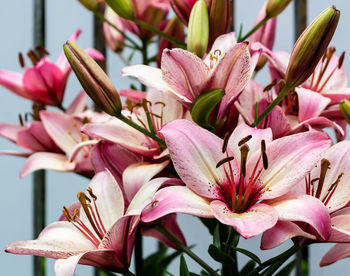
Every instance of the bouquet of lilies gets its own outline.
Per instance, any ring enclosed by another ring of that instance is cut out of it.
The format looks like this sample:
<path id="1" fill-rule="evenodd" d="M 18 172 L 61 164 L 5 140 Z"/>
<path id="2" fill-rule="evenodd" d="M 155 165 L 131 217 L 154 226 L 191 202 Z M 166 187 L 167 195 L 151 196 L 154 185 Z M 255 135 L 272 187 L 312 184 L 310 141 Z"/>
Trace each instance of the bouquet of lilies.
<path id="1" fill-rule="evenodd" d="M 130 87 L 115 87 L 95 60 L 104 60 L 103 54 L 94 49 L 82 49 L 75 43 L 81 30 L 70 36 L 55 64 L 49 60 L 47 50 L 40 46 L 27 53 L 33 66 L 27 66 L 21 54 L 19 59 L 25 73 L 0 70 L 0 84 L 19 96 L 33 102 L 33 108 L 18 124 L 0 123 L 0 135 L 18 145 L 23 151 L 4 151 L 0 153 L 27 158 L 19 175 L 24 176 L 42 169 L 76 173 L 91 179 L 85 190 L 78 193 L 76 202 L 64 207 L 57 221 L 46 226 L 35 240 L 11 242 L 4 250 L 9 253 L 33 255 L 57 259 L 54 270 L 57 276 L 74 275 L 77 264 L 94 266 L 101 275 L 171 275 L 166 269 L 173 260 L 180 258 L 179 275 L 289 275 L 299 262 L 293 256 L 313 243 L 336 243 L 319 262 L 322 267 L 350 256 L 350 141 L 345 140 L 347 125 L 350 120 L 350 93 L 343 64 L 344 53 L 337 55 L 335 48 L 329 46 L 341 13 L 333 6 L 327 8 L 307 27 L 295 44 L 291 54 L 273 51 L 277 18 L 292 0 L 268 0 L 263 6 L 252 29 L 246 34 L 232 32 L 230 0 L 78 0 L 103 21 L 104 36 L 108 46 L 118 54 L 127 49 L 142 55 L 143 64 L 131 65 L 133 54 L 128 61 L 129 65 L 123 68 L 122 75 L 139 81 Z M 208 252 L 196 255 L 177 222 L 177 212 L 199 217 L 214 239 L 208 241 Z M 253 253 L 239 246 L 239 240 L 251 238 L 261 234 L 261 250 L 270 250 L 291 239 L 294 245 L 286 251 L 263 262 Z M 67 81 L 72 70 L 83 88 L 69 106 L 62 105 Z M 142 236 L 151 236 L 159 240 L 159 248 L 151 256 L 142 256 Z M 189 272 L 184 255 L 198 263 L 202 271 Z M 261 84 L 253 80 L 260 70 L 268 70 L 270 78 Z M 250 257 L 246 264 L 238 265 L 237 253 Z M 218 265 L 212 268 L 202 257 L 215 259 Z M 149 45 L 158 45 L 154 56 L 150 56 Z M 170 6 L 174 11 L 172 19 L 168 15 Z M 134 255 L 135 268 L 129 268 Z"/>

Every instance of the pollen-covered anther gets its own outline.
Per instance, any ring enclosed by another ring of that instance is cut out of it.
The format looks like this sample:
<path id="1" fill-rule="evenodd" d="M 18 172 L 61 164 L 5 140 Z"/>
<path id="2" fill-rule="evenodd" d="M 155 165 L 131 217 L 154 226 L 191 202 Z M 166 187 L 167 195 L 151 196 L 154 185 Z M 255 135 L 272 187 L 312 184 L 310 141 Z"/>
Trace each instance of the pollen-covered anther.
<path id="1" fill-rule="evenodd" d="M 342 52 L 341 56 L 339 57 L 338 64 L 338 68 L 339 70 L 342 66 L 344 61 L 345 56 L 345 52 Z"/>
<path id="2" fill-rule="evenodd" d="M 263 164 L 264 169 L 267 170 L 268 166 L 268 158 L 266 152 L 266 145 L 265 140 L 262 140 L 261 143 L 261 149 Z"/>
<path id="3" fill-rule="evenodd" d="M 224 164 L 228 162 L 230 162 L 235 159 L 234 158 L 232 155 L 231 157 L 227 157 L 221 160 L 216 164 L 216 168 L 218 168 Z"/>
<path id="4" fill-rule="evenodd" d="M 24 68 L 26 67 L 24 58 L 22 53 L 20 51 L 18 55 L 19 62 L 21 67 Z"/>
<path id="5" fill-rule="evenodd" d="M 228 133 L 226 133 L 223 140 L 222 151 L 222 153 L 225 153 L 227 149 L 228 143 L 230 136 L 230 134 Z"/>
<path id="6" fill-rule="evenodd" d="M 239 147 L 248 142 L 252 137 L 252 135 L 249 135 L 241 139 L 238 143 L 238 145 Z"/>
<path id="7" fill-rule="evenodd" d="M 249 151 L 250 150 L 248 145 L 245 144 L 240 147 L 241 157 L 241 173 L 245 178 L 246 172 L 246 168 L 247 158 Z"/>

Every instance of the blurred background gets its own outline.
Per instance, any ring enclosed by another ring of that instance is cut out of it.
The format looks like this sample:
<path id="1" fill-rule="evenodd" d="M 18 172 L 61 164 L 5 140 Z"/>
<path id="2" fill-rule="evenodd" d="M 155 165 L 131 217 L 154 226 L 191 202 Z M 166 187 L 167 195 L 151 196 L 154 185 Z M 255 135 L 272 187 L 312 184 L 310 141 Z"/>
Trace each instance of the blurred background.
<path id="1" fill-rule="evenodd" d="M 25 160 L 16 157 L 0 156 L 0 259 L 1 275 L 32 275 L 32 257 L 7 254 L 3 250 L 7 244 L 14 241 L 32 239 L 32 175 L 19 179 L 19 172 Z M 3 1 L 0 10 L 0 69 L 22 71 L 18 62 L 18 52 L 26 53 L 33 44 L 33 5 L 31 0 Z M 50 53 L 50 58 L 55 61 L 62 49 L 62 45 L 79 27 L 84 31 L 77 43 L 84 48 L 93 47 L 93 35 L 92 30 L 93 22 L 91 13 L 83 8 L 76 0 L 62 0 L 60 1 L 47 1 L 46 36 L 47 41 L 46 47 Z M 61 213 L 62 207 L 76 201 L 76 193 L 85 189 L 88 183 L 86 179 L 70 173 L 60 173 L 49 171 L 47 175 L 47 224 L 57 220 Z M 334 5 L 342 12 L 338 28 L 331 44 L 337 48 L 337 56 L 343 51 L 350 51 L 350 43 L 349 39 L 350 25 L 347 20 L 350 16 L 350 2 L 343 0 L 308 0 L 308 8 L 307 17 L 309 22 L 323 10 L 330 5 Z M 215 268 L 218 264 L 211 260 L 206 250 L 211 242 L 210 237 L 206 229 L 197 218 L 184 215 L 179 215 L 179 221 L 189 245 L 195 245 L 194 251 Z M 323 254 L 332 246 L 328 244 L 316 244 L 311 246 L 310 275 L 349 275 L 350 267 L 350 260 L 346 259 L 338 262 L 330 267 L 320 268 L 319 263 Z M 0 86 L 0 122 L 18 123 L 18 112 L 24 113 L 31 109 L 29 101 L 19 98 Z M 294 31 L 293 2 L 278 19 L 276 38 L 274 50 L 290 52 L 293 46 L 294 38 Z M 260 0 L 236 0 L 236 27 L 243 23 L 243 33 L 247 32 L 251 27 L 264 1 Z M 108 72 L 112 81 L 118 89 L 129 87 L 131 81 L 120 76 L 123 65 L 119 56 L 108 50 Z M 289 243 L 270 251 L 259 251 L 260 237 L 247 240 L 241 239 L 239 246 L 253 251 L 263 260 L 273 256 L 289 247 Z M 69 80 L 64 101 L 64 107 L 77 95 L 81 88 L 73 73 Z M 152 253 L 156 248 L 156 241 L 150 238 L 146 238 L 144 248 L 144 255 Z M 79 266 L 75 275 L 93 275 L 90 267 Z M 0 150 L 8 149 L 16 150 L 15 146 L 4 139 L 0 139 Z M 270 82 L 267 73 L 261 72 L 256 79 L 261 84 L 266 85 Z M 54 275 L 54 260 L 48 260 L 47 265 L 48 275 Z M 186 257 L 191 271 L 199 272 L 199 267 Z M 169 269 L 172 274 L 178 275 L 178 262 L 174 262 Z M 346 56 L 345 61 L 345 67 L 350 73 L 350 61 Z M 244 257 L 239 256 L 241 266 L 248 260 Z M 140 57 L 135 57 L 133 63 L 140 63 Z"/>

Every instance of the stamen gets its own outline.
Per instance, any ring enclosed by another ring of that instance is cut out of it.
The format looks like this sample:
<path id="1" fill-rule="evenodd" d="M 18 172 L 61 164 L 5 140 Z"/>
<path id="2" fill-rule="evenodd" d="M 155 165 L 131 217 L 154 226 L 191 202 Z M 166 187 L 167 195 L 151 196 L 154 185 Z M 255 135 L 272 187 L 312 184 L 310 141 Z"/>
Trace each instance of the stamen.
<path id="1" fill-rule="evenodd" d="M 266 145 L 265 140 L 262 140 L 261 143 L 261 150 L 262 154 L 263 166 L 266 171 L 268 167 L 268 158 L 266 152 Z"/>
<path id="2" fill-rule="evenodd" d="M 322 190 L 325 178 L 327 171 L 328 170 L 330 165 L 330 161 L 326 159 L 322 159 L 321 162 L 321 170 L 319 179 L 319 183 L 317 189 L 315 197 L 318 198 L 320 197 Z"/>
<path id="3" fill-rule="evenodd" d="M 263 93 L 264 92 L 271 90 L 277 83 L 277 80 L 275 79 L 263 89 Z"/>
<path id="4" fill-rule="evenodd" d="M 77 196 L 88 219 L 92 227 L 96 233 L 99 237 L 101 239 L 103 239 L 103 237 L 102 235 L 96 226 L 95 222 L 92 217 L 90 213 L 89 207 L 90 205 L 88 204 L 92 201 L 90 199 L 86 197 L 86 196 L 83 192 L 79 192 Z M 89 203 L 86 202 L 88 201 Z"/>
<path id="5" fill-rule="evenodd" d="M 21 126 L 24 126 L 23 119 L 21 114 L 18 114 L 19 122 Z"/>
<path id="6" fill-rule="evenodd" d="M 344 61 L 345 56 L 345 52 L 342 52 L 341 56 L 339 57 L 338 64 L 338 68 L 339 70 L 342 66 Z"/>
<path id="7" fill-rule="evenodd" d="M 234 158 L 232 155 L 231 157 L 227 157 L 221 160 L 216 164 L 216 168 L 218 168 L 224 164 L 228 162 L 230 162 L 235 159 Z"/>
<path id="8" fill-rule="evenodd" d="M 40 58 L 38 56 L 33 50 L 29 50 L 27 53 L 27 55 L 32 62 L 34 66 L 35 65 L 39 62 Z"/>
<path id="9" fill-rule="evenodd" d="M 224 137 L 222 149 L 222 153 L 225 153 L 227 149 L 228 142 L 230 137 L 230 134 L 228 133 L 226 133 Z"/>
<path id="10" fill-rule="evenodd" d="M 23 69 L 25 66 L 25 62 L 23 56 L 21 52 L 19 52 L 18 56 L 20 65 Z"/>
<path id="11" fill-rule="evenodd" d="M 239 141 L 238 145 L 239 147 L 248 142 L 252 137 L 252 135 L 249 135 Z M 249 152 L 249 147 L 248 150 Z"/>
<path id="12" fill-rule="evenodd" d="M 66 218 L 68 222 L 71 222 L 73 220 L 68 210 L 64 205 L 63 208 L 62 212 Z"/>
<path id="13" fill-rule="evenodd" d="M 241 173 L 243 176 L 244 178 L 246 175 L 246 169 L 247 157 L 249 150 L 249 146 L 245 144 L 240 148 L 241 156 Z"/>
<path id="14" fill-rule="evenodd" d="M 35 50 L 41 54 L 43 56 L 48 56 L 49 54 L 49 53 L 46 48 L 42 47 L 44 46 L 38 45 L 40 46 L 36 46 Z"/>
<path id="15" fill-rule="evenodd" d="M 329 201 L 334 193 L 341 179 L 344 174 L 345 173 L 340 173 L 342 174 L 339 174 L 335 182 L 329 187 L 328 192 L 322 201 L 326 206 L 329 202 Z"/>

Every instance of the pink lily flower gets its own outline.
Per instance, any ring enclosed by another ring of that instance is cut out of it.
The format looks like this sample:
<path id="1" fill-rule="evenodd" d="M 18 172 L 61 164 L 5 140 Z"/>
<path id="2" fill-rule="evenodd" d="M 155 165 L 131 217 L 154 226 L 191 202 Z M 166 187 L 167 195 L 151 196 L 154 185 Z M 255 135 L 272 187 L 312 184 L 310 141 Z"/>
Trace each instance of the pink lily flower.
<path id="1" fill-rule="evenodd" d="M 144 65 L 138 65 L 126 67 L 122 71 L 122 75 L 135 77 L 142 83 L 149 87 L 154 88 L 165 93 L 172 93 L 182 100 L 186 107 L 188 108 L 195 98 L 205 91 L 214 88 L 224 89 L 226 94 L 222 100 L 218 116 L 220 118 L 224 116 L 224 113 L 232 102 L 236 99 L 247 84 L 253 72 L 253 68 L 247 42 L 237 43 L 234 33 L 219 36 L 215 41 L 209 54 L 203 60 L 190 52 L 180 49 L 164 50 L 162 56 L 161 69 L 159 69 Z"/>
<path id="2" fill-rule="evenodd" d="M 116 30 L 109 25 L 106 21 L 103 25 L 103 29 L 105 38 L 108 46 L 111 50 L 115 52 L 119 52 L 123 50 L 124 46 L 125 39 L 121 34 L 121 33 Z M 108 5 L 105 11 L 105 18 L 112 22 L 112 23 L 122 31 L 125 31 L 125 24 L 123 24 L 122 18 L 115 13 Z"/>
<path id="3" fill-rule="evenodd" d="M 55 266 L 55 271 L 56 275 L 73 276 L 77 264 L 91 265 L 97 267 L 106 269 L 117 272 L 127 272 L 130 264 L 132 252 L 134 237 L 138 222 L 138 218 L 133 216 L 124 216 L 124 201 L 121 190 L 110 173 L 104 171 L 95 175 L 85 193 L 78 193 L 79 202 L 78 202 L 63 210 L 64 216 L 61 216 L 60 220 L 49 225 L 42 231 L 36 240 L 22 241 L 15 242 L 8 245 L 4 251 L 15 254 L 34 255 L 57 259 Z"/>
<path id="4" fill-rule="evenodd" d="M 279 245 L 288 239 L 297 237 L 296 241 L 301 243 L 324 242 L 350 242 L 350 228 L 348 223 L 350 219 L 350 209 L 347 205 L 350 198 L 350 174 L 348 170 L 350 163 L 349 152 L 350 154 L 350 141 L 343 141 L 334 145 L 324 153 L 323 158 L 319 165 L 311 171 L 292 193 L 299 196 L 310 195 L 314 197 L 322 204 L 329 215 L 329 225 L 331 225 L 331 231 L 329 237 L 321 237 L 312 227 L 293 221 L 285 221 L 285 218 L 292 215 L 284 210 L 286 208 L 279 203 L 272 204 L 280 214 L 279 222 L 271 229 L 270 229 L 263 234 L 261 246 L 264 249 L 269 249 Z M 310 210 L 305 208 L 303 212 L 309 212 Z"/>
<path id="5" fill-rule="evenodd" d="M 62 102 L 66 85 L 71 69 L 69 64 L 63 52 L 62 52 L 55 63 L 51 62 L 48 58 L 44 57 L 39 60 L 37 60 L 33 67 L 26 67 L 24 74 L 5 70 L 0 70 L 0 84 L 12 92 L 19 96 L 30 100 L 36 102 L 44 104 L 58 106 L 60 107 Z M 95 59 L 103 59 L 103 57 L 97 50 L 91 49 L 86 49 L 86 52 Z M 75 41 L 79 37 L 81 30 L 77 30 L 68 40 Z"/>
<path id="6" fill-rule="evenodd" d="M 169 0 L 172 8 L 176 14 L 179 19 L 187 26 L 189 19 L 190 14 L 193 6 L 197 0 Z"/>
<path id="7" fill-rule="evenodd" d="M 111 117 L 106 123 L 92 123 L 84 125 L 81 131 L 93 139 L 97 139 L 109 141 L 120 145 L 134 153 L 153 159 L 154 158 L 159 158 L 162 152 L 157 142 L 146 136 L 118 119 Z M 147 94 L 142 92 L 138 93 L 134 91 L 124 91 L 124 93 L 130 94 L 132 98 L 141 98 L 145 95 L 147 95 L 147 104 L 154 129 L 157 135 L 162 135 L 158 132 L 165 124 L 173 120 L 184 117 L 183 106 L 171 95 L 164 94 L 154 90 L 150 90 Z M 125 116 L 130 116 L 134 122 L 147 129 L 151 129 L 148 123 L 146 114 L 144 108 L 132 108 L 132 113 L 128 110 L 124 110 L 123 112 Z"/>
<path id="8" fill-rule="evenodd" d="M 61 150 L 64 153 L 42 152 L 38 152 L 33 154 L 28 158 L 21 171 L 20 175 L 22 177 L 36 170 L 43 169 L 47 169 L 59 171 L 74 171 L 89 176 L 93 176 L 93 170 L 89 156 L 92 145 L 96 144 L 98 141 L 90 140 L 88 136 L 80 132 L 80 130 L 86 122 L 90 122 L 92 120 L 98 121 L 105 119 L 104 115 L 100 115 L 96 113 L 86 112 L 78 114 L 66 114 L 61 112 L 41 111 L 40 114 L 40 118 L 45 129 L 49 135 Z M 77 102 L 77 106 L 81 105 Z"/>
<path id="9" fill-rule="evenodd" d="M 272 141 L 272 134 L 270 129 L 253 129 L 244 124 L 239 125 L 234 131 L 229 139 L 223 140 L 193 123 L 186 120 L 176 120 L 166 125 L 161 131 L 165 138 L 175 169 L 186 186 L 174 186 L 162 189 L 155 194 L 152 201 L 143 211 L 141 218 L 144 222 L 152 221 L 170 213 L 181 212 L 201 217 L 214 217 L 224 224 L 233 226 L 245 239 L 262 233 L 275 225 L 278 220 L 278 212 L 266 200 L 274 199 L 286 194 L 302 180 L 313 166 L 322 152 L 330 146 L 331 141 L 326 133 L 316 132 L 310 132 L 293 135 Z M 295 199 L 316 212 L 322 212 L 312 196 Z M 322 219 L 315 216 L 311 219 L 313 226 L 326 236 L 326 228 Z M 305 217 L 300 213 L 301 220 L 310 222 L 310 218 Z"/>
<path id="10" fill-rule="evenodd" d="M 341 116 L 340 111 L 331 114 L 325 109 L 331 101 L 315 92 L 300 87 L 295 89 L 295 95 L 287 97 L 280 105 L 275 107 L 269 115 L 259 124 L 258 128 L 271 128 L 273 133 L 273 137 L 277 138 L 296 133 L 309 130 L 310 127 L 319 130 L 325 128 L 332 127 L 343 138 L 345 134 L 343 127 L 337 123 Z M 258 114 L 261 114 L 273 100 L 276 96 L 274 91 L 268 92 L 264 90 L 263 86 L 251 80 L 235 103 L 235 105 L 245 123 L 250 124 L 254 123 L 255 109 L 256 104 L 258 104 Z M 299 98 L 295 104 L 295 96 Z M 325 115 L 326 110 L 329 114 Z"/>

